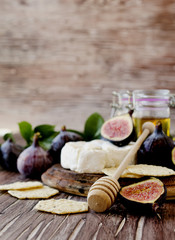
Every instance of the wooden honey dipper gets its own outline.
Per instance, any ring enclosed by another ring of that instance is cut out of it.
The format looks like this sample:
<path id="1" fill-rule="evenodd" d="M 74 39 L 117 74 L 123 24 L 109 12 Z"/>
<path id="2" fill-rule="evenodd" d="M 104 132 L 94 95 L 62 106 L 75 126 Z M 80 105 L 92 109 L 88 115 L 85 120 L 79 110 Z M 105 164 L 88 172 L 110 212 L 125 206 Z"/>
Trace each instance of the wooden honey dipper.
<path id="1" fill-rule="evenodd" d="M 120 186 L 118 180 L 121 175 L 127 166 L 131 161 L 143 142 L 147 137 L 148 135 L 154 131 L 155 127 L 153 123 L 149 122 L 145 122 L 142 127 L 142 133 L 134 145 L 125 157 L 124 159 L 120 165 L 117 169 L 113 176 L 108 176 L 102 177 L 95 182 L 91 187 L 88 193 L 87 199 L 89 207 L 93 210 L 97 212 L 103 212 L 112 206 L 115 200 L 120 189 Z"/>

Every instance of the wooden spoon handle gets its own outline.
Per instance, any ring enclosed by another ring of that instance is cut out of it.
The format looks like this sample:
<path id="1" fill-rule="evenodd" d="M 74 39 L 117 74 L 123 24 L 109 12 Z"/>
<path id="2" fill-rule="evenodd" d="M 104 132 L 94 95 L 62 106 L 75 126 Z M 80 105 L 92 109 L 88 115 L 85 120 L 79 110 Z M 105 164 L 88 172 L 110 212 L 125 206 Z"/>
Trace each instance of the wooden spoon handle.
<path id="1" fill-rule="evenodd" d="M 144 123 L 143 128 L 142 126 L 143 130 L 143 131 L 139 138 L 137 140 L 133 147 L 131 149 L 125 157 L 121 164 L 120 165 L 117 169 L 113 176 L 114 178 L 118 180 L 123 172 L 127 166 L 131 161 L 143 142 L 150 133 L 153 132 L 155 127 L 153 123 L 149 122 L 145 122 L 147 123 Z"/>

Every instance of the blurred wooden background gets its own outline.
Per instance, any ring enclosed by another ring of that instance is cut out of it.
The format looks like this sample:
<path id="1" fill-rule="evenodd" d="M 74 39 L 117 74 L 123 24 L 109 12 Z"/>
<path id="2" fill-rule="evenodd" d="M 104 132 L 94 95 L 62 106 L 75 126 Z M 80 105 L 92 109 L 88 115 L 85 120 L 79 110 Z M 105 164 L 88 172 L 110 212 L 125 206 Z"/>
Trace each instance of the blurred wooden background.
<path id="1" fill-rule="evenodd" d="M 86 118 L 93 112 L 98 112 L 107 118 L 110 113 L 111 94 L 113 90 L 124 89 L 139 89 L 166 88 L 175 93 L 175 0 L 169 0 L 49 0 L 1 0 L 0 13 L 0 128 L 9 128 L 15 131 L 18 127 L 17 123 L 23 120 L 28 121 L 34 125 L 45 123 L 56 124 L 59 128 L 65 123 L 69 128 L 82 129 Z"/>

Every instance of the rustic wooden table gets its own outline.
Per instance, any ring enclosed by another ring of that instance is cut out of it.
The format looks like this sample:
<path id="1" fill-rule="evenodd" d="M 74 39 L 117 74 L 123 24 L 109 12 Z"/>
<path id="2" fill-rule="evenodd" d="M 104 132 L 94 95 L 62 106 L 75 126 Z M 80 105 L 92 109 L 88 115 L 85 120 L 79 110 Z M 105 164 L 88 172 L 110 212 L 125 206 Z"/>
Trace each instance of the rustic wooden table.
<path id="1" fill-rule="evenodd" d="M 57 215 L 49 213 L 40 212 L 33 209 L 36 204 L 39 200 L 19 200 L 16 198 L 11 196 L 6 192 L 0 192 L 0 239 L 6 240 L 16 240 L 31 239 L 40 240 L 58 239 L 62 240 L 67 239 L 71 240 L 75 239 L 96 240 L 94 239 L 104 240 L 108 239 L 112 240 L 114 239 L 145 240 L 149 239 L 153 240 L 156 239 L 160 240 L 167 239 L 175 239 L 175 201 L 166 201 L 159 211 L 160 216 L 152 214 L 145 215 L 133 214 L 129 213 L 118 201 L 109 210 L 104 213 L 95 213 L 94 211 L 90 210 L 86 213 L 66 215 Z M 20 174 L 6 171 L 1 169 L 0 172 L 0 183 L 3 184 L 12 182 L 23 179 Z M 79 201 L 86 201 L 87 198 L 64 193 L 60 193 L 54 197 L 55 199 L 64 198 L 73 199 Z"/>
<path id="2" fill-rule="evenodd" d="M 85 120 L 91 113 L 98 111 L 106 119 L 110 113 L 109 105 L 112 99 L 111 94 L 113 90 L 128 89 L 137 89 L 168 88 L 174 93 L 175 89 L 174 80 L 175 68 L 174 64 L 175 60 L 174 42 L 175 38 L 174 1 L 170 0 L 162 1 L 155 0 L 139 1 L 132 0 L 128 1 L 75 0 L 71 1 L 43 0 L 34 1 L 20 0 L 11 1 L 1 0 L 0 20 L 0 97 L 1 101 L 0 116 L 0 128 L 9 128 L 14 131 L 18 131 L 18 122 L 25 120 L 30 122 L 33 126 L 46 123 L 56 125 L 59 129 L 64 124 L 69 128 L 81 130 Z M 39 200 L 18 200 L 4 192 L 0 192 L 0 240 L 29 239 L 43 240 L 56 239 L 110 240 L 115 239 L 130 240 L 175 239 L 175 202 L 166 202 L 160 210 L 161 219 L 154 215 L 143 216 L 130 214 L 118 202 L 106 213 L 97 214 L 92 211 L 86 213 L 60 216 L 47 213 L 38 212 L 32 209 Z M 22 178 L 19 174 L 5 171 L 0 169 L 0 184 L 13 182 Z M 70 198 L 82 201 L 86 198 L 61 193 L 55 198 Z M 172 119 L 175 123 L 175 112 L 173 108 Z"/>

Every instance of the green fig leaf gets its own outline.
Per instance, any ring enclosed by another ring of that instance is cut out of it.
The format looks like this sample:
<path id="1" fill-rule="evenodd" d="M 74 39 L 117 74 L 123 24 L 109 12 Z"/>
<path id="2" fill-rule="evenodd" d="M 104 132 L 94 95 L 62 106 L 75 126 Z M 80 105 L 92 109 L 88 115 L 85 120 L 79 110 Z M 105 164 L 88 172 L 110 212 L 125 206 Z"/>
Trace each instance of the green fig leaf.
<path id="1" fill-rule="evenodd" d="M 58 132 L 56 132 L 54 133 L 47 138 L 41 139 L 39 139 L 39 144 L 43 149 L 48 150 L 49 150 L 49 149 L 51 146 L 53 140 L 58 134 Z"/>
<path id="2" fill-rule="evenodd" d="M 98 139 L 100 138 L 100 134 L 101 128 L 104 122 L 104 121 L 103 117 L 99 114 L 95 112 L 96 113 L 94 113 L 88 117 L 88 118 L 85 123 L 84 130 L 84 137 L 86 141 L 89 141 L 94 139 Z"/>
<path id="3" fill-rule="evenodd" d="M 12 139 L 13 142 L 15 142 L 15 141 L 14 137 L 12 133 L 6 133 L 3 137 L 4 141 L 9 140 L 7 139 Z"/>
<path id="4" fill-rule="evenodd" d="M 67 132 L 71 132 L 75 133 L 79 135 L 83 138 L 84 138 L 84 133 L 76 130 L 70 129 L 66 129 Z"/>
<path id="5" fill-rule="evenodd" d="M 45 149 L 47 150 L 50 148 L 52 141 L 59 133 L 60 132 L 55 131 L 55 126 L 53 125 L 45 124 L 39 125 L 37 126 L 33 129 L 31 124 L 29 122 L 23 121 L 19 123 L 18 123 L 21 136 L 25 139 L 27 143 L 26 147 L 31 145 L 33 141 L 33 137 L 35 133 L 39 132 L 41 136 L 39 140 L 39 145 Z M 68 131 L 73 132 L 78 134 L 82 137 L 84 141 L 89 141 L 95 139 L 99 139 L 100 137 L 100 133 L 102 124 L 104 123 L 104 119 L 103 118 L 100 114 L 95 112 L 91 115 L 88 118 L 85 123 L 83 132 L 77 131 L 78 130 L 69 129 L 65 130 Z"/>
<path id="6" fill-rule="evenodd" d="M 55 127 L 54 125 L 44 124 L 43 125 L 39 125 L 34 128 L 34 133 L 39 132 L 41 136 L 42 139 L 47 138 L 55 133 L 59 134 L 56 132 L 55 131 Z"/>
<path id="7" fill-rule="evenodd" d="M 29 123 L 25 121 L 21 121 L 23 122 L 18 123 L 21 136 L 24 138 L 27 143 L 27 145 L 31 145 L 32 143 L 34 132 L 32 129 L 32 125 Z"/>

